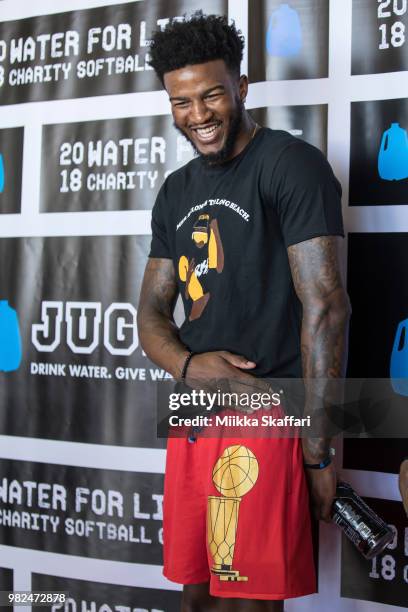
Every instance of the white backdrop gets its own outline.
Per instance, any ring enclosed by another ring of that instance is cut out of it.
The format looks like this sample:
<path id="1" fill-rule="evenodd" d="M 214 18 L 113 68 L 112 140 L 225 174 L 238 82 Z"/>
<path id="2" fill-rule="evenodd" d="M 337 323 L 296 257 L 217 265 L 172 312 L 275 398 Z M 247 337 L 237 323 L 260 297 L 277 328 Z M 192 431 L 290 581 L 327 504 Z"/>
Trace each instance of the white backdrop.
<path id="1" fill-rule="evenodd" d="M 354 101 L 408 98 L 408 73 L 386 73 L 351 77 L 352 0 L 331 0 L 329 28 L 329 78 L 265 82 L 251 84 L 246 107 L 328 104 L 328 158 L 343 187 L 344 220 L 348 232 L 408 232 L 408 206 L 348 206 L 350 142 L 350 104 Z M 158 91 L 4 106 L 0 106 L 0 128 L 24 126 L 24 158 L 21 207 L 21 214 L 1 214 L 0 237 L 150 235 L 150 211 L 144 210 L 40 214 L 40 173 L 42 125 L 137 116 L 169 114 L 169 106 L 166 93 Z M 0 545 L 0 566 L 14 569 L 14 589 L 28 591 L 31 587 L 31 572 L 40 571 L 54 575 L 122 585 L 170 589 L 179 588 L 163 579 L 159 566 L 91 559 Z M 129 448 L 47 440 L 0 436 L 0 458 L 104 469 L 123 469 L 151 473 L 164 472 L 165 450 Z M 287 611 L 378 612 L 398 608 L 374 603 L 340 598 L 340 533 L 334 526 L 320 525 L 319 595 L 286 603 Z M 119 0 L 34 0 L 3 0 L 0 4 L 0 21 L 117 4 Z M 362 495 L 392 500 L 399 500 L 396 476 L 377 472 L 347 471 L 342 474 Z M 246 35 L 248 28 L 248 3 L 244 0 L 229 0 L 229 14 Z M 339 446 L 336 461 L 341 469 L 342 453 Z M 247 72 L 247 51 L 242 72 Z"/>

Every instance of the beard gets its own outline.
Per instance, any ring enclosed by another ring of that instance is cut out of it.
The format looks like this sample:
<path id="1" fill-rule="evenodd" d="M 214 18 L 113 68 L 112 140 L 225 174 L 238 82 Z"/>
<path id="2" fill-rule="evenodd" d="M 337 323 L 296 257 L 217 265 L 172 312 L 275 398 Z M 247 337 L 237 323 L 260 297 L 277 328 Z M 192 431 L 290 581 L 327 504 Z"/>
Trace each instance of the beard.
<path id="1" fill-rule="evenodd" d="M 221 164 L 228 160 L 231 156 L 239 133 L 242 125 L 244 106 L 242 101 L 238 97 L 236 108 L 230 118 L 230 123 L 226 139 L 223 147 L 216 153 L 203 154 L 199 150 L 192 139 L 187 136 L 183 130 L 174 123 L 173 124 L 174 126 L 192 146 L 196 155 L 200 157 L 205 164 L 212 166 Z"/>

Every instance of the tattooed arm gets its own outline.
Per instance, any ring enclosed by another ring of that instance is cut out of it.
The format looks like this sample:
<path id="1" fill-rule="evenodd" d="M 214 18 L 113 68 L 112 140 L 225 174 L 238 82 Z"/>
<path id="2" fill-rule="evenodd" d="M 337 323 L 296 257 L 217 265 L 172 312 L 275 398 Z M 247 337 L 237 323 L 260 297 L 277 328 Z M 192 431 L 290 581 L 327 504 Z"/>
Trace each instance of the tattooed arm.
<path id="1" fill-rule="evenodd" d="M 149 258 L 145 272 L 140 296 L 138 314 L 138 327 L 139 337 L 144 350 L 152 361 L 170 373 L 175 377 L 179 377 L 185 360 L 189 352 L 178 338 L 178 329 L 173 318 L 173 314 L 178 292 L 173 262 L 169 259 Z"/>
<path id="2" fill-rule="evenodd" d="M 329 379 L 345 377 L 347 350 L 348 323 L 351 312 L 348 297 L 341 279 L 339 256 L 340 238 L 330 236 L 311 239 L 289 247 L 288 252 L 294 286 L 303 308 L 301 336 L 302 365 L 306 391 L 305 416 L 319 416 L 317 437 L 304 437 L 302 441 L 304 458 L 307 463 L 318 463 L 329 455 L 330 438 L 325 437 L 325 401 L 330 391 Z M 317 517 L 328 520 L 336 483 L 333 465 L 323 470 L 306 470 Z M 316 383 L 320 393 L 316 394 Z M 308 386 L 307 379 L 313 379 Z"/>

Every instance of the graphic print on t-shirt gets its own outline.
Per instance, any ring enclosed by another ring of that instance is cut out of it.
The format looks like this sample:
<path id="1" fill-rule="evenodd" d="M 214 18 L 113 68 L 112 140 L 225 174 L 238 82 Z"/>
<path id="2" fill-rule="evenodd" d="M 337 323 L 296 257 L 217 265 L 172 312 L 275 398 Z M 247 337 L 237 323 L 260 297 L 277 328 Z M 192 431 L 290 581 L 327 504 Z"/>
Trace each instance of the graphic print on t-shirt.
<path id="1" fill-rule="evenodd" d="M 217 219 L 210 219 L 210 214 L 200 214 L 197 220 L 194 224 L 191 238 L 192 238 L 193 247 L 197 254 L 189 257 L 183 255 L 179 258 L 178 267 L 178 272 L 180 280 L 185 283 L 185 296 L 187 300 L 192 300 L 192 304 L 189 316 L 190 321 L 197 319 L 201 316 L 210 299 L 211 295 L 209 291 L 205 291 L 203 281 L 199 281 L 200 277 L 207 275 L 210 270 L 215 270 L 219 274 L 223 271 L 224 265 L 224 253 Z M 197 264 L 197 257 L 201 258 Z"/>

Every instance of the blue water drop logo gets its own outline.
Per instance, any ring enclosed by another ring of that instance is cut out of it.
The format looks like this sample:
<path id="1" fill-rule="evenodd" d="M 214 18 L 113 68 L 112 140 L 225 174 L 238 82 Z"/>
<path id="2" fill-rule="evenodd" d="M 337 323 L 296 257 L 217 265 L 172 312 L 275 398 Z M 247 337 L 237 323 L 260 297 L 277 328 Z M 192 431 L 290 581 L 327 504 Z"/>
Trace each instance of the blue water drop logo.
<path id="1" fill-rule="evenodd" d="M 396 393 L 404 396 L 408 396 L 408 318 L 399 323 L 394 340 L 392 352 L 391 356 L 390 371 L 391 382 L 393 389 Z"/>
<path id="2" fill-rule="evenodd" d="M 4 190 L 5 182 L 5 178 L 4 163 L 3 156 L 0 152 L 0 192 L 1 194 Z"/>
<path id="3" fill-rule="evenodd" d="M 378 171 L 381 179 L 389 181 L 398 181 L 408 178 L 408 136 L 406 130 L 400 127 L 399 123 L 392 123 L 390 128 L 383 133 L 378 158 Z"/>
<path id="4" fill-rule="evenodd" d="M 0 371 L 8 372 L 13 371 L 18 369 L 21 363 L 22 357 L 22 346 L 18 316 L 16 311 L 9 305 L 7 300 L 0 300 Z"/>
<path id="5" fill-rule="evenodd" d="M 269 21 L 266 38 L 266 46 L 268 54 L 272 56 L 285 57 L 297 56 L 300 52 L 302 47 L 302 31 L 299 16 L 296 10 L 292 8 L 287 4 L 281 4 L 272 14 Z"/>

